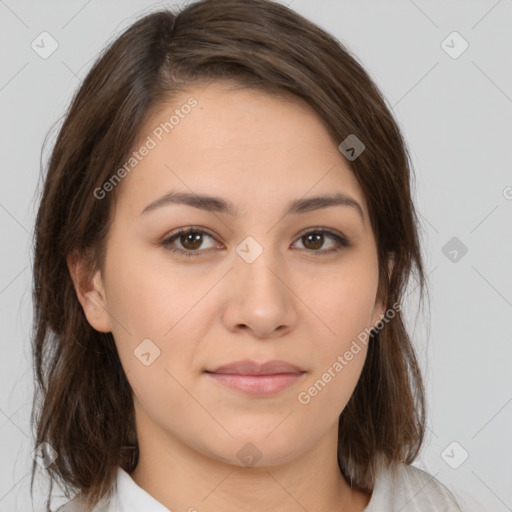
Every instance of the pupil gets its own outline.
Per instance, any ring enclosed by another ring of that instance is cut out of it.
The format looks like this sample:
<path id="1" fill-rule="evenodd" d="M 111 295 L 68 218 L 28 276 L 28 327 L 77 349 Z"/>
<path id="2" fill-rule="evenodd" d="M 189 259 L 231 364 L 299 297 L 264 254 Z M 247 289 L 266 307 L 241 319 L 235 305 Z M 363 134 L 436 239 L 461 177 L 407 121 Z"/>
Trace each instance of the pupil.
<path id="1" fill-rule="evenodd" d="M 201 244 L 201 237 L 202 235 L 198 233 L 189 233 L 185 235 L 184 234 L 185 239 L 185 243 L 182 242 L 184 246 L 188 249 L 197 249 Z"/>
<path id="2" fill-rule="evenodd" d="M 316 237 L 316 241 L 313 241 L 313 247 L 310 248 L 318 249 L 322 246 L 323 236 L 324 235 L 318 234 L 310 234 L 305 236 L 308 240 L 308 244 L 309 243 L 309 239 L 315 239 Z"/>

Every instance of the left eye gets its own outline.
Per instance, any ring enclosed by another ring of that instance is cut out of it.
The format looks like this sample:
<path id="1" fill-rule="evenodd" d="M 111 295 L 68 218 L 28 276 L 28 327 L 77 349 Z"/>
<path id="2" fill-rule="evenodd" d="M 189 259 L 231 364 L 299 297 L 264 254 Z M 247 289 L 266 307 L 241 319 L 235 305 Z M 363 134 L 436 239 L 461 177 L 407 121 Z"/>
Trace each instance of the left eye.
<path id="1" fill-rule="evenodd" d="M 335 247 L 321 252 L 329 252 L 327 253 L 338 251 L 343 247 L 348 247 L 349 245 L 347 239 L 331 231 L 327 230 L 311 230 L 301 236 L 298 240 L 306 240 L 306 244 L 310 244 L 314 247 L 305 247 L 305 249 L 311 251 L 316 252 L 320 252 L 316 250 L 324 245 L 325 238 L 329 238 L 337 243 L 337 247 L 335 243 Z"/>
<path id="2" fill-rule="evenodd" d="M 186 256 L 199 256 L 203 251 L 198 250 L 203 244 L 203 240 L 205 236 L 213 240 L 213 236 L 201 229 L 195 228 L 186 228 L 164 239 L 161 244 L 166 250 L 179 253 Z M 311 252 L 326 253 L 338 252 L 342 247 L 349 247 L 350 245 L 347 239 L 329 230 L 321 229 L 317 229 L 303 233 L 297 241 L 301 241 L 303 245 L 310 245 L 310 247 L 304 247 L 304 249 Z M 334 248 L 319 250 L 324 244 L 327 237 L 336 242 Z M 179 242 L 183 248 L 173 247 L 174 242 Z M 210 248 L 216 246 L 214 244 Z"/>

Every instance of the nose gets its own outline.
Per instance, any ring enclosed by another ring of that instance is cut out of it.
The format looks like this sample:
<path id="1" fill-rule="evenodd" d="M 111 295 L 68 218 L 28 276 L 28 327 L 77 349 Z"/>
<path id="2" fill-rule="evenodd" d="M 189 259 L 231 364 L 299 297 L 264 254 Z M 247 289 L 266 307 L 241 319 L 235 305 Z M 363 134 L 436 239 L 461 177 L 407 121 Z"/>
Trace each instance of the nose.
<path id="1" fill-rule="evenodd" d="M 297 303 L 300 302 L 293 290 L 293 280 L 291 274 L 287 270 L 283 261 L 272 255 L 271 251 L 263 251 L 255 261 L 249 262 L 237 255 L 234 262 L 234 267 L 225 286 L 229 287 L 228 297 L 223 314 L 223 323 L 229 331 L 244 330 L 249 331 L 255 338 L 277 338 L 293 330 L 297 321 Z"/>

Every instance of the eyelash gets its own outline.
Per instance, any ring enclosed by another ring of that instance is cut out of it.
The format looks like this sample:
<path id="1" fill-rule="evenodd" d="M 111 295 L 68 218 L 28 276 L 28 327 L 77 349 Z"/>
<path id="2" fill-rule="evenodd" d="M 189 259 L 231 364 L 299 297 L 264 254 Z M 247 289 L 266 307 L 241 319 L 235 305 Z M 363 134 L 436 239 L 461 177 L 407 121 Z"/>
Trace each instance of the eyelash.
<path id="1" fill-rule="evenodd" d="M 192 233 L 206 235 L 212 238 L 215 238 L 211 234 L 199 228 L 191 227 L 187 227 L 179 230 L 175 233 L 162 240 L 159 245 L 163 246 L 167 250 L 174 253 L 178 253 L 186 257 L 199 256 L 203 251 L 199 250 L 193 251 L 186 250 L 169 247 L 170 244 L 181 236 Z M 310 234 L 318 234 L 327 235 L 337 241 L 339 245 L 336 249 L 325 250 L 303 249 L 306 251 L 313 253 L 331 253 L 338 252 L 344 248 L 350 247 L 351 245 L 347 239 L 330 230 L 319 228 L 313 228 L 303 233 L 296 239 L 298 240 Z"/>

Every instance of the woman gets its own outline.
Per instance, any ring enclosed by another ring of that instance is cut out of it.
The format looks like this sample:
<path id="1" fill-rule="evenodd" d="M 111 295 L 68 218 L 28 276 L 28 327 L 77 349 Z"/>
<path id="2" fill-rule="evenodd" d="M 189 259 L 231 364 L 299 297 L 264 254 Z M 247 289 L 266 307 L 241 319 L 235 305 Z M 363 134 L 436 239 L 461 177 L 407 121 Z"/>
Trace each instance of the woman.
<path id="1" fill-rule="evenodd" d="M 410 163 L 403 138 L 379 90 L 348 50 L 321 29 L 284 6 L 265 0 L 202 0 L 175 14 L 165 10 L 145 16 L 114 41 L 92 68 L 75 96 L 52 152 L 36 222 L 34 273 L 35 334 L 34 357 L 40 392 L 33 414 L 37 444 L 51 481 L 63 485 L 70 500 L 61 511 L 276 510 L 341 511 L 460 510 L 453 496 L 432 476 L 410 465 L 420 450 L 425 429 L 424 392 L 418 364 L 401 313 L 401 298 L 414 270 L 422 293 L 425 279 L 410 188 Z"/>

